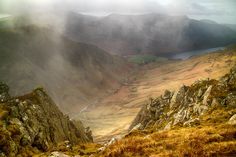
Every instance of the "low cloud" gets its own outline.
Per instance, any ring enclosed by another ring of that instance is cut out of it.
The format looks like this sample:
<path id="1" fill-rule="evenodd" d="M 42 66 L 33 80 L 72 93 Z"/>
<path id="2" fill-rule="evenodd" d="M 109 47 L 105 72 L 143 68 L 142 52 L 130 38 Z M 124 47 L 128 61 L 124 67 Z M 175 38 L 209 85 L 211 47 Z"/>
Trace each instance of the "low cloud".
<path id="1" fill-rule="evenodd" d="M 132 14 L 138 14 L 154 12 L 157 13 L 175 15 L 185 15 L 196 18 L 200 18 L 209 16 L 208 19 L 215 20 L 221 23 L 236 23 L 236 0 L 177 0 L 179 1 L 173 0 L 121 0 L 117 1 L 105 0 L 19 0 L 1 0 L 0 5 L 0 12 L 5 13 L 10 13 L 12 14 L 29 12 L 52 11 L 60 12 L 67 11 L 81 12 L 89 14 L 98 15 L 103 15 L 111 13 Z"/>

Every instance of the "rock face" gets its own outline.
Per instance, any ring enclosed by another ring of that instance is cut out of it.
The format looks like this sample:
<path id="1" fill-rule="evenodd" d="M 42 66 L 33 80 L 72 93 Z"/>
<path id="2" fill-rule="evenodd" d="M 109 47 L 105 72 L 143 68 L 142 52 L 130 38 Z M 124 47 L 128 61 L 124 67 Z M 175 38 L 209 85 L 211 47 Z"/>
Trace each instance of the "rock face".
<path id="1" fill-rule="evenodd" d="M 26 95 L 14 98 L 10 97 L 8 93 L 9 87 L 1 82 L 0 87 L 1 102 L 0 105 L 0 156 L 15 156 L 27 147 L 34 148 L 40 151 L 46 151 L 53 146 L 55 146 L 59 143 L 66 141 L 68 141 L 72 144 L 90 142 L 92 139 L 86 135 L 86 133 L 81 123 L 79 128 L 70 120 L 68 116 L 64 115 L 58 108 L 55 104 L 42 88 L 36 89 L 31 93 Z"/>
<path id="2" fill-rule="evenodd" d="M 236 108 L 236 67 L 234 67 L 228 74 L 224 76 L 219 80 L 205 80 L 197 81 L 190 86 L 182 86 L 179 90 L 175 92 L 165 91 L 164 95 L 161 96 L 155 99 L 151 99 L 149 104 L 145 105 L 141 110 L 130 126 L 130 130 L 134 129 L 145 129 L 150 127 L 154 127 L 158 129 L 163 129 L 167 130 L 174 126 L 193 126 L 200 125 L 201 121 L 199 117 L 209 110 L 215 107 L 225 107 Z M 232 119 L 229 123 L 234 123 Z"/>

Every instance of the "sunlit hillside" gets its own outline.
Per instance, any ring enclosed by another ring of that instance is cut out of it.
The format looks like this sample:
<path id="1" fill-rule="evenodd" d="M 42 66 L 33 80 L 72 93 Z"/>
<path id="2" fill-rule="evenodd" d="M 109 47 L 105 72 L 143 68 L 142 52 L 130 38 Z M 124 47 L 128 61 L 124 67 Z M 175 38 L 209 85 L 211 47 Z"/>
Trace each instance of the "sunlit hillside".
<path id="1" fill-rule="evenodd" d="M 122 0 L 116 1 L 102 0 L 0 0 L 0 157 L 222 157 L 236 157 L 236 0 Z"/>

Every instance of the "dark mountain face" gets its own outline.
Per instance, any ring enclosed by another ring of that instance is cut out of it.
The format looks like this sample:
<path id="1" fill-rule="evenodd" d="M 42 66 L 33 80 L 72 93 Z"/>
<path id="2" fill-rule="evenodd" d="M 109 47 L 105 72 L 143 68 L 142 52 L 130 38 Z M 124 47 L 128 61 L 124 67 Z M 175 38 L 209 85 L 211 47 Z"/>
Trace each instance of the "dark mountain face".
<path id="1" fill-rule="evenodd" d="M 131 67 L 125 60 L 119 57 L 111 55 L 104 51 L 92 45 L 74 42 L 46 28 L 41 28 L 34 26 L 28 26 L 14 29 L 1 29 L 0 32 L 0 69 L 1 81 L 7 82 L 10 86 L 12 95 L 17 95 L 22 92 L 27 92 L 39 85 L 46 87 L 49 93 L 65 112 L 77 112 L 84 107 L 84 105 L 92 102 L 96 99 L 106 94 L 113 89 L 117 89 L 120 85 L 124 78 L 128 73 Z"/>
<path id="2" fill-rule="evenodd" d="M 223 46 L 231 43 L 236 42 L 236 33 L 228 27 L 216 23 L 205 21 L 201 21 L 193 20 L 183 16 L 171 16 L 155 14 L 137 15 L 122 15 L 114 14 L 104 17 L 94 17 L 80 14 L 70 13 L 68 16 L 66 29 L 68 37 L 74 40 L 93 44 L 110 52 L 123 55 L 145 53 L 154 54 L 173 53 L 190 50 L 194 50 L 215 47 Z"/>

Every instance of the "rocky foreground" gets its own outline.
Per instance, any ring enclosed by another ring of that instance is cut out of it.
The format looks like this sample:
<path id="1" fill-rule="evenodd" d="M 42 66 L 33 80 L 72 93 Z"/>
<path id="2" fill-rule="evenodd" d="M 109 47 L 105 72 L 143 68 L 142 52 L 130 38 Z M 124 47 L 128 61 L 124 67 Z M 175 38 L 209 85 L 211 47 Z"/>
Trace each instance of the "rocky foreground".
<path id="1" fill-rule="evenodd" d="M 69 147 L 73 145 L 81 143 L 92 142 L 92 138 L 90 130 L 85 131 L 85 129 L 80 121 L 75 123 L 70 120 L 68 116 L 64 115 L 58 108 L 44 90 L 40 88 L 33 91 L 33 92 L 23 96 L 12 98 L 8 93 L 9 89 L 7 85 L 0 83 L 0 157 L 9 157 L 22 156 L 26 157 L 48 151 L 56 146 L 60 144 Z"/>
<path id="2" fill-rule="evenodd" d="M 148 156 L 154 157 L 165 156 L 236 156 L 236 66 L 231 71 L 219 80 L 209 79 L 203 80 L 199 80 L 190 86 L 183 86 L 175 92 L 173 92 L 166 90 L 163 95 L 157 98 L 150 99 L 150 103 L 146 104 L 137 115 L 130 127 L 130 133 L 120 140 L 109 146 L 102 152 L 102 156 L 116 156 L 114 157 L 125 156 L 145 157 Z"/>
<path id="3" fill-rule="evenodd" d="M 145 129 L 149 127 L 155 127 L 155 128 L 168 130 L 175 126 L 189 126 L 200 125 L 201 122 L 199 118 L 200 116 L 205 114 L 210 109 L 221 107 L 227 107 L 236 108 L 236 66 L 230 72 L 219 80 L 199 80 L 190 86 L 183 85 L 177 92 L 173 92 L 166 90 L 163 95 L 155 99 L 151 99 L 149 104 L 145 105 L 139 113 L 131 125 L 130 129 Z"/>
<path id="4" fill-rule="evenodd" d="M 113 139 L 104 145 L 101 145 L 92 143 L 91 131 L 84 128 L 81 122 L 74 122 L 70 120 L 68 116 L 63 115 L 44 90 L 40 88 L 35 90 L 31 93 L 23 96 L 13 98 L 8 94 L 9 88 L 4 84 L 0 83 L 0 157 L 16 157 L 26 157 L 30 156 L 39 157 L 61 157 L 80 156 L 119 157 L 146 157 L 169 156 L 236 156 L 236 65 L 230 72 L 218 80 L 211 79 L 199 80 L 190 86 L 183 86 L 175 92 L 166 90 L 163 95 L 157 98 L 150 99 L 150 103 L 146 104 L 137 115 L 130 127 L 130 132 L 123 138 L 119 140 Z"/>

